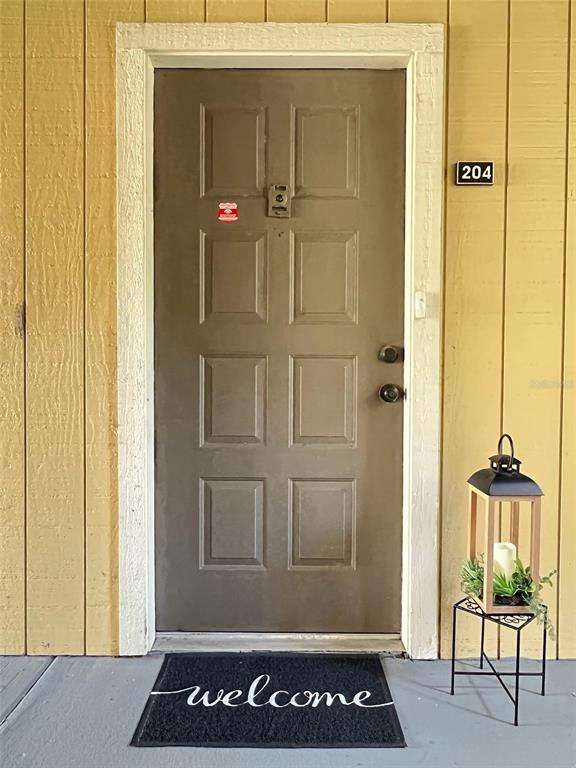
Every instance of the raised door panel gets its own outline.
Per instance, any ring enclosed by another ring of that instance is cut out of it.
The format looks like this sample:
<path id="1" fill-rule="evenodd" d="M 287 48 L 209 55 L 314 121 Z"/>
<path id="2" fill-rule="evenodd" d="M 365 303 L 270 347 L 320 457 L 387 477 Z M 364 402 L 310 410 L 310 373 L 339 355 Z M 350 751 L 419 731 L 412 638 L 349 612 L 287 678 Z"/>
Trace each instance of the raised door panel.
<path id="1" fill-rule="evenodd" d="M 294 240 L 294 250 L 292 259 L 293 283 L 293 319 L 295 323 L 351 324 L 357 322 L 358 297 L 358 233 L 329 231 L 313 233 L 309 232 L 296 233 Z"/>
<path id="2" fill-rule="evenodd" d="M 222 569 L 263 568 L 264 494 L 264 481 L 259 479 L 200 479 L 200 569 Z"/>
<path id="3" fill-rule="evenodd" d="M 266 395 L 266 356 L 231 355 L 201 356 L 200 362 L 201 422 L 201 444 L 263 443 L 265 439 Z"/>
<path id="4" fill-rule="evenodd" d="M 211 197 L 232 195 L 245 196 L 260 196 L 263 191 L 265 175 L 266 114 L 265 108 L 255 107 L 227 106 L 209 106 L 201 105 L 201 147 L 200 158 L 202 166 L 201 179 L 201 195 Z"/>
<path id="5" fill-rule="evenodd" d="M 310 356 L 296 356 L 292 360 L 292 409 L 293 444 L 306 445 L 337 445 L 354 446 L 356 437 L 356 372 L 357 362 L 354 356 Z"/>
<path id="6" fill-rule="evenodd" d="M 264 322 L 267 316 L 267 281 L 268 263 L 267 238 L 265 233 L 249 234 L 241 232 L 226 236 L 211 237 L 202 231 L 200 249 L 200 323 L 210 319 L 237 322 Z"/>
<path id="7" fill-rule="evenodd" d="M 354 106 L 320 106 L 316 107 L 295 107 L 293 111 L 295 143 L 295 191 L 297 197 L 356 197 L 358 193 L 358 108 Z"/>
<path id="8" fill-rule="evenodd" d="M 354 479 L 292 479 L 290 483 L 291 515 L 291 568 L 310 568 L 317 569 L 352 568 L 355 564 L 355 529 L 356 489 Z"/>

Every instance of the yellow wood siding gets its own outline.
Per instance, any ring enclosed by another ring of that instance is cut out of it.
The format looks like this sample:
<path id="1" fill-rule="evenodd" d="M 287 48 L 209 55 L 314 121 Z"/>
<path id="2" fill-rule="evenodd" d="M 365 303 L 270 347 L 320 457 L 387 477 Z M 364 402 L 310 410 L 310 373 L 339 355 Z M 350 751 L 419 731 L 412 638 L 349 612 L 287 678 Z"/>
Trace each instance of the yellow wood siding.
<path id="1" fill-rule="evenodd" d="M 204 0 L 140 0 L 140 4 L 144 6 L 145 10 L 145 21 L 150 23 L 155 22 L 201 22 L 205 21 L 205 4 Z"/>
<path id="2" fill-rule="evenodd" d="M 25 652 L 25 440 L 24 355 L 23 305 L 25 288 L 24 275 L 24 119 L 23 109 L 24 65 L 23 0 L 3 0 L 0 6 L 0 38 L 2 42 L 0 53 L 0 241 L 3 255 L 0 269 L 0 449 L 0 653 L 20 654 Z"/>
<path id="3" fill-rule="evenodd" d="M 327 21 L 332 22 L 359 22 L 363 23 L 378 22 L 387 22 L 387 0 L 327 0 Z"/>
<path id="4" fill-rule="evenodd" d="M 447 654 L 452 604 L 459 594 L 459 572 L 465 551 L 468 474 L 485 463 L 501 428 L 513 432 L 527 469 L 545 488 L 543 569 L 560 568 L 555 587 L 547 595 L 560 633 L 549 654 L 567 657 L 576 655 L 575 603 L 576 469 L 576 147 L 575 0 L 65 0 L 0 0 L 0 31 L 2 80 L 0 122 L 2 265 L 0 316 L 0 449 L 2 542 L 0 552 L 0 652 L 113 654 L 118 652 L 115 241 L 115 160 L 114 25 L 116 21 L 180 22 L 217 21 L 443 22 L 447 24 L 444 373 L 441 544 L 441 638 L 443 655 Z M 456 188 L 451 180 L 456 159 L 495 159 L 497 183 L 491 188 Z M 476 651 L 478 628 L 463 624 L 461 652 Z M 490 649 L 510 650 L 505 637 L 490 636 Z M 27 331 L 24 337 L 20 307 L 27 300 Z M 534 633 L 525 646 L 530 654 L 538 649 Z"/>
<path id="5" fill-rule="evenodd" d="M 326 0 L 267 0 L 267 13 L 266 20 L 273 22 L 326 22 Z"/>
<path id="6" fill-rule="evenodd" d="M 266 0 L 206 0 L 206 22 L 260 22 L 265 21 L 266 7 Z"/>
<path id="7" fill-rule="evenodd" d="M 25 4 L 26 266 L 26 331 L 27 563 L 27 651 L 32 654 L 84 654 L 85 591 L 84 566 L 85 508 L 84 367 L 84 7 L 81 0 L 37 0 Z"/>
<path id="8" fill-rule="evenodd" d="M 558 543 L 559 465 L 562 347 L 564 239 L 565 235 L 566 114 L 569 0 L 545 0 L 527 3 L 523 0 L 511 0 L 509 71 L 508 171 L 507 220 L 506 230 L 502 421 L 504 429 L 514 435 L 528 471 L 536 475 L 546 495 L 543 502 L 541 564 L 544 574 L 556 566 Z M 538 628 L 532 625 L 523 640 L 527 649 L 537 650 Z M 557 615 L 557 590 L 547 590 L 546 597 L 553 615 Z M 513 639 L 502 633 L 503 654 L 510 655 Z"/>
<path id="9" fill-rule="evenodd" d="M 574 586 L 576 579 L 576 360 L 576 1 L 571 2 L 571 39 L 569 60 L 570 64 L 568 90 L 569 118 L 567 128 L 568 155 L 567 159 L 566 232 L 564 256 L 565 283 L 564 290 L 564 352 L 562 378 L 566 383 L 562 391 L 561 496 L 558 559 L 561 565 L 559 577 L 559 613 L 557 622 L 559 638 L 558 654 L 562 657 L 574 657 L 576 653 L 576 632 Z"/>

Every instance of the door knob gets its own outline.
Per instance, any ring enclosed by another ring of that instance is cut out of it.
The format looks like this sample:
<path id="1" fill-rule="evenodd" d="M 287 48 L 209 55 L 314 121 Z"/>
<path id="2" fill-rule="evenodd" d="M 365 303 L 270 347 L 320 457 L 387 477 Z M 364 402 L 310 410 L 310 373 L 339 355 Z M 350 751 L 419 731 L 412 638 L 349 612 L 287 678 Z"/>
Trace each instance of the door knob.
<path id="1" fill-rule="evenodd" d="M 386 345 L 381 347 L 378 353 L 378 359 L 383 362 L 390 363 L 402 362 L 404 358 L 404 351 L 402 347 L 391 345 Z"/>
<path id="2" fill-rule="evenodd" d="M 397 385 L 393 384 L 385 384 L 380 387 L 378 391 L 378 397 L 383 401 L 389 403 L 394 403 L 403 398 L 405 394 L 403 388 Z"/>

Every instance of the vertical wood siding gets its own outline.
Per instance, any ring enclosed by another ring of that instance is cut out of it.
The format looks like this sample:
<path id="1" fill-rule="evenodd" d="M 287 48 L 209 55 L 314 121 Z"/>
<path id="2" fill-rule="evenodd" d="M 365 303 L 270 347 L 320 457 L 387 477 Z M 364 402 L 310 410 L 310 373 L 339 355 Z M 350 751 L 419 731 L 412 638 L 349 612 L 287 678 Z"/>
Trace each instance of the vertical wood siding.
<path id="1" fill-rule="evenodd" d="M 558 560 L 562 564 L 559 576 L 558 640 L 558 654 L 562 657 L 574 657 L 576 653 L 576 632 L 574 586 L 576 582 L 576 415 L 576 1 L 572 0 L 571 6 L 569 63 L 567 100 L 568 106 L 566 186 L 566 233 L 564 255 L 564 349 L 562 378 L 565 384 L 562 390 L 562 415 L 560 455 L 561 479 L 560 489 L 561 497 L 559 525 Z"/>
<path id="2" fill-rule="evenodd" d="M 26 199 L 26 426 L 27 651 L 32 654 L 83 654 L 85 614 L 84 553 L 85 523 L 84 338 L 84 6 L 82 0 L 37 0 L 25 4 L 25 122 L 26 157 L 24 174 Z"/>
<path id="3" fill-rule="evenodd" d="M 265 21 L 266 9 L 266 0 L 206 0 L 206 22 L 261 22 Z"/>
<path id="4" fill-rule="evenodd" d="M 2 254 L 0 268 L 0 552 L 0 654 L 22 654 L 26 651 L 25 630 L 25 414 L 23 301 L 24 297 L 24 113 L 23 109 L 24 63 L 23 0 L 2 0 L 0 19 L 0 169 L 0 245 Z"/>
<path id="5" fill-rule="evenodd" d="M 204 0 L 139 0 L 145 9 L 145 20 L 150 23 L 157 22 L 179 22 L 183 23 L 200 22 L 205 21 L 205 4 Z"/>
<path id="6" fill-rule="evenodd" d="M 501 404 L 503 292 L 507 182 L 506 158 L 507 148 L 507 114 L 508 4 L 506 0 L 498 0 L 486 6 L 480 0 L 471 6 L 464 0 L 451 4 L 450 21 L 454 45 L 449 55 L 448 169 L 465 156 L 494 158 L 497 170 L 496 183 L 487 196 L 480 194 L 487 189 L 455 187 L 448 176 L 446 217 L 445 330 L 445 389 L 443 442 L 445 449 L 443 472 L 444 507 L 442 590 L 449 602 L 459 581 L 466 527 L 467 489 L 462 483 L 455 483 L 453 477 L 467 478 L 470 468 L 485 466 L 501 427 Z M 475 622 L 466 617 L 463 628 L 461 653 L 473 653 L 478 641 Z M 448 648 L 448 628 L 449 605 L 444 599 L 442 648 Z M 488 629 L 489 653 L 497 649 L 495 626 Z"/>
<path id="7" fill-rule="evenodd" d="M 387 16 L 388 12 L 388 0 L 328 0 L 327 5 L 327 21 L 335 23 L 338 22 L 342 23 L 349 22 L 359 23 L 384 22 L 388 20 Z"/>
<path id="8" fill-rule="evenodd" d="M 0 0 L 1 86 L 0 131 L 2 256 L 0 318 L 0 469 L 2 480 L 0 500 L 0 653 L 113 654 L 118 650 L 116 429 L 115 244 L 115 81 L 114 24 L 118 21 L 442 22 L 447 24 L 446 105 L 445 282 L 441 596 L 442 654 L 447 654 L 452 602 L 457 598 L 466 533 L 467 475 L 486 462 L 501 428 L 513 433 L 526 468 L 545 488 L 543 569 L 560 568 L 555 587 L 547 595 L 559 633 L 550 655 L 576 655 L 575 603 L 576 467 L 576 147 L 575 0 L 25 0 Z M 457 188 L 451 183 L 456 159 L 495 159 L 497 183 L 491 188 Z M 477 649 L 476 626 L 463 625 L 461 651 L 471 653 Z M 491 650 L 510 651 L 506 637 L 490 636 Z M 531 635 L 525 650 L 536 653 L 538 637 Z M 24 336 L 21 304 L 27 304 L 27 330 Z"/>
<path id="9" fill-rule="evenodd" d="M 510 24 L 508 136 L 508 178 L 505 277 L 502 418 L 503 428 L 515 436 L 519 453 L 528 471 L 537 477 L 544 491 L 541 558 L 543 573 L 555 568 L 558 550 L 559 456 L 561 421 L 561 393 L 565 212 L 568 31 L 568 0 L 545 0 L 527 3 L 522 0 L 512 0 Z M 536 649 L 540 629 L 532 625 L 523 639 L 528 648 Z M 548 590 L 546 597 L 553 615 L 557 616 L 557 590 Z M 505 655 L 511 655 L 513 638 L 502 634 L 502 650 Z M 520 536 L 520 547 L 527 538 Z"/>

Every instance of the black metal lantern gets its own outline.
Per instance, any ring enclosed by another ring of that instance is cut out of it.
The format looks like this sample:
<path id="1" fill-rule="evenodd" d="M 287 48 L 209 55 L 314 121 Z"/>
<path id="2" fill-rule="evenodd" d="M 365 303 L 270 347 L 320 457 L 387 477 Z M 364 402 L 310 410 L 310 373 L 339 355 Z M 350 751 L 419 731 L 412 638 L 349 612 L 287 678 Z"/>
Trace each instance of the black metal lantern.
<path id="1" fill-rule="evenodd" d="M 521 461 L 514 454 L 514 444 L 509 434 L 503 434 L 500 438 L 498 444 L 498 454 L 489 457 L 490 467 L 476 471 L 467 482 L 474 488 L 487 496 L 542 496 L 543 492 L 534 480 L 520 472 Z M 510 444 L 510 454 L 502 454 L 502 444 L 506 438 Z"/>
<path id="2" fill-rule="evenodd" d="M 509 612 L 527 613 L 531 610 L 524 605 L 515 606 L 495 604 L 492 586 L 492 576 L 495 564 L 504 571 L 516 558 L 518 548 L 520 520 L 520 504 L 530 504 L 530 565 L 532 578 L 536 584 L 539 580 L 540 561 L 541 498 L 544 494 L 538 484 L 530 477 L 520 472 L 521 461 L 515 457 L 512 438 L 507 434 L 503 434 L 498 441 L 498 453 L 489 459 L 490 463 L 489 467 L 477 471 L 468 480 L 470 491 L 468 549 L 468 559 L 475 559 L 477 555 L 477 522 L 478 498 L 483 499 L 486 507 L 486 523 L 484 535 L 485 546 L 484 553 L 484 582 L 482 599 L 477 600 L 486 613 L 500 613 Z M 510 542 L 496 542 L 496 504 L 510 504 Z M 510 454 L 503 454 L 502 449 L 504 440 L 508 440 L 510 445 Z"/>

